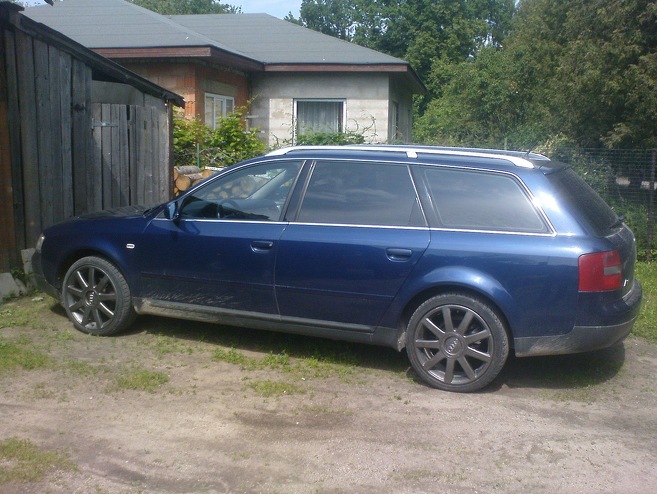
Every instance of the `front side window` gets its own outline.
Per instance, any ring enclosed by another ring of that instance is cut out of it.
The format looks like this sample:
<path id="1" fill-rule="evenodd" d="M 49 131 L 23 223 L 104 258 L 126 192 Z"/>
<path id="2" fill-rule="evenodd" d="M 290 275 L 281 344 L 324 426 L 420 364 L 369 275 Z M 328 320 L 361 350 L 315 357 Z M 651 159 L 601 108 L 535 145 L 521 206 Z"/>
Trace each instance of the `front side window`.
<path id="1" fill-rule="evenodd" d="M 269 163 L 246 167 L 212 181 L 185 197 L 179 206 L 180 219 L 214 219 L 237 220 L 278 221 L 288 196 L 296 179 L 301 163 L 297 161 Z"/>
<path id="2" fill-rule="evenodd" d="M 345 100 L 295 100 L 295 111 L 296 131 L 297 135 L 301 135 L 315 133 L 339 133 L 344 131 L 345 105 Z"/>
<path id="3" fill-rule="evenodd" d="M 446 228 L 492 231 L 532 233 L 548 233 L 548 228 L 526 193 L 517 180 L 506 174 L 478 171 L 441 168 L 425 168 L 424 173 L 441 225 Z"/>
<path id="4" fill-rule="evenodd" d="M 234 98 L 229 96 L 225 96 L 209 93 L 205 93 L 205 124 L 212 129 L 216 129 L 218 121 L 223 117 L 227 116 L 234 111 Z"/>
<path id="5" fill-rule="evenodd" d="M 425 222 L 408 169 L 406 165 L 386 165 L 374 163 L 346 162 L 317 162 L 312 173 L 299 213 L 298 221 L 309 223 L 390 226 L 425 226 Z"/>

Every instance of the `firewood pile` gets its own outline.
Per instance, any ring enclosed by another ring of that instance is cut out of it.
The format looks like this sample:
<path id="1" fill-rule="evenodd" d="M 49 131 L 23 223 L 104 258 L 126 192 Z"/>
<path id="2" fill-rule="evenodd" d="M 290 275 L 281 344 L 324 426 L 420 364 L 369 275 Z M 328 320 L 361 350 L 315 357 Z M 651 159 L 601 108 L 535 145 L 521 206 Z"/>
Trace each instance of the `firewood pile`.
<path id="1" fill-rule="evenodd" d="M 174 193 L 176 196 L 185 191 L 195 184 L 217 172 L 217 170 L 207 168 L 203 170 L 194 165 L 186 165 L 182 166 L 174 167 L 173 177 L 174 181 Z"/>

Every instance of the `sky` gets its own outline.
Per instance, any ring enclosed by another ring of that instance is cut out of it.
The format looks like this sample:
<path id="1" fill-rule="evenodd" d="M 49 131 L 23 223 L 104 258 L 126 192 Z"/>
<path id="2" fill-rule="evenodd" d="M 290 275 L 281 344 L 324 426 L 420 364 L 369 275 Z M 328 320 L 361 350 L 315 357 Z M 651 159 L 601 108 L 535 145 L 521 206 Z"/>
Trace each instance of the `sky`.
<path id="1" fill-rule="evenodd" d="M 223 0 L 221 3 L 225 3 L 236 6 L 241 6 L 244 13 L 266 13 L 282 19 L 290 12 L 297 18 L 299 17 L 299 9 L 301 4 L 301 0 Z"/>
<path id="2" fill-rule="evenodd" d="M 266 13 L 282 19 L 290 12 L 297 18 L 299 17 L 299 11 L 302 0 L 221 0 L 220 3 L 224 3 L 235 6 L 241 6 L 244 13 Z M 27 5 L 35 5 L 44 4 L 43 0 L 26 0 Z"/>

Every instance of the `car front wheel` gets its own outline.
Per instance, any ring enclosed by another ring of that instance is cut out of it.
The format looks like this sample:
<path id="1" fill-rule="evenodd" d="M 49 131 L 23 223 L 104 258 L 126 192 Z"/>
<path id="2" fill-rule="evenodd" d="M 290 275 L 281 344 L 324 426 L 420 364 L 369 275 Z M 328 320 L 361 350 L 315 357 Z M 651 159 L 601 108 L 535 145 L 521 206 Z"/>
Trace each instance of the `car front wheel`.
<path id="1" fill-rule="evenodd" d="M 128 328 L 133 322 L 135 315 L 128 285 L 122 274 L 113 264 L 102 258 L 91 256 L 80 259 L 71 266 L 65 276 L 62 288 L 62 304 L 69 318 L 78 330 L 94 335 L 103 336 L 114 334 Z"/>
<path id="2" fill-rule="evenodd" d="M 406 349 L 412 366 L 422 380 L 433 387 L 448 391 L 467 392 L 479 390 L 486 386 L 498 375 L 507 359 L 509 349 L 507 332 L 501 319 L 489 305 L 480 299 L 463 294 L 455 293 L 435 296 L 419 306 L 410 319 L 407 329 Z"/>

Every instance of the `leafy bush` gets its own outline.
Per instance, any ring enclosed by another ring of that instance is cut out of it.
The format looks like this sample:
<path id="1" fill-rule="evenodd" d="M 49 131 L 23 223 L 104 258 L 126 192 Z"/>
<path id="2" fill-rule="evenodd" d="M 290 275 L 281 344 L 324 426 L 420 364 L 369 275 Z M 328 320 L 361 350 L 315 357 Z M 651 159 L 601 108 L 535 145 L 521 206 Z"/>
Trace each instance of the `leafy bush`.
<path id="1" fill-rule="evenodd" d="M 304 134 L 297 137 L 297 145 L 338 145 L 361 144 L 365 142 L 365 139 L 363 134 L 351 131 L 346 132 L 330 133 L 317 132 Z"/>
<path id="2" fill-rule="evenodd" d="M 233 113 L 222 118 L 218 122 L 216 130 L 211 129 L 198 119 L 190 119 L 179 113 L 174 116 L 174 148 L 176 165 L 184 165 L 197 164 L 202 168 L 209 166 L 224 167 L 251 158 L 261 155 L 265 150 L 266 146 L 259 138 L 257 129 L 246 130 L 244 123 L 244 118 L 247 112 L 247 107 L 239 107 Z"/>

